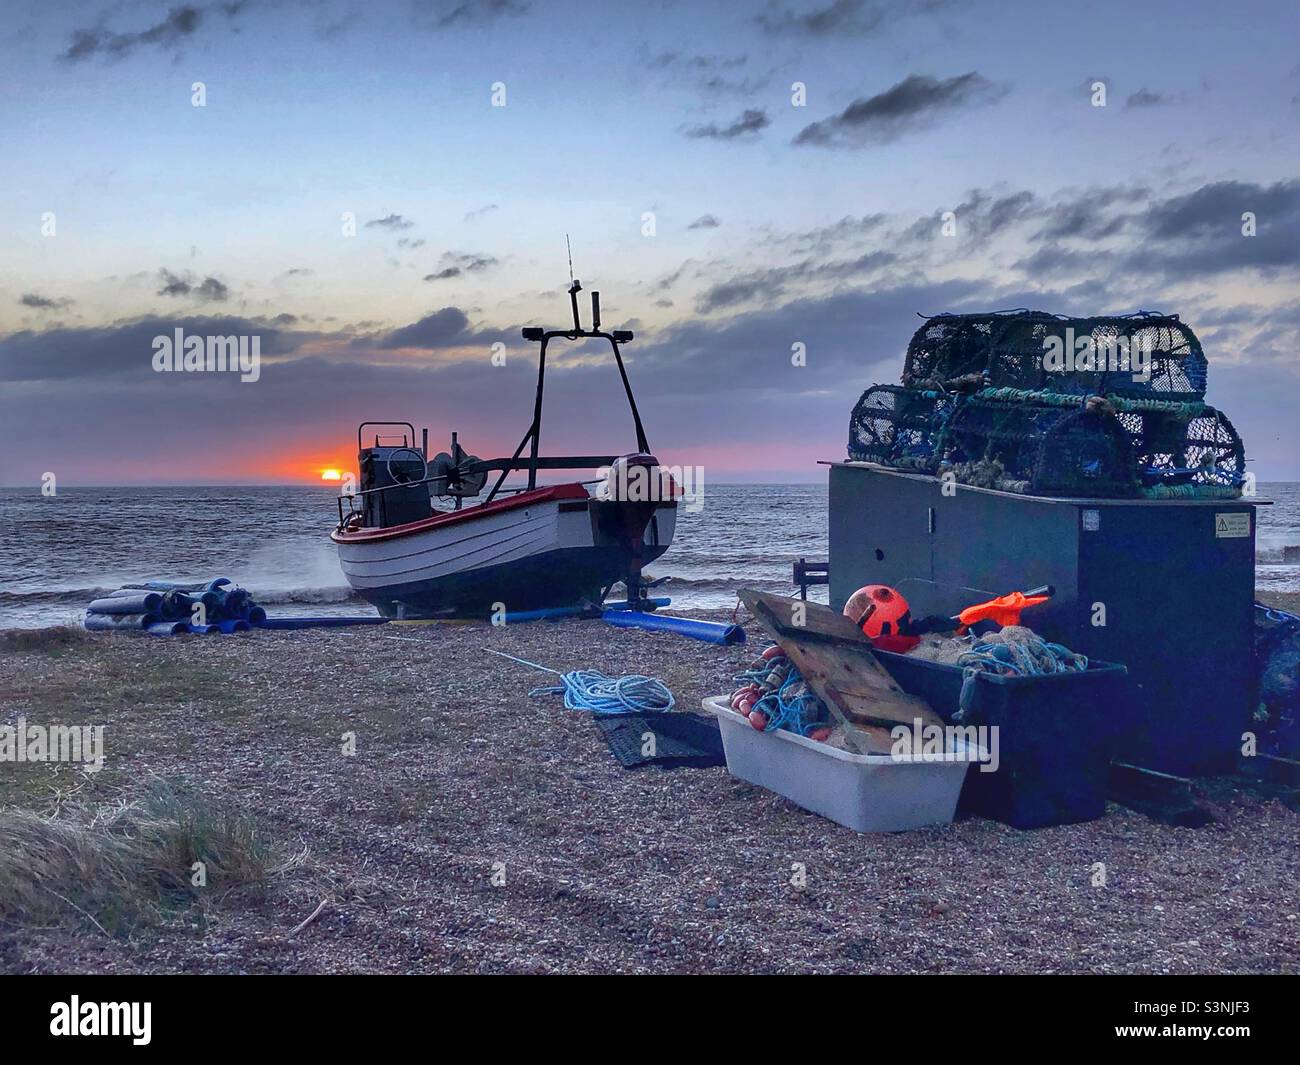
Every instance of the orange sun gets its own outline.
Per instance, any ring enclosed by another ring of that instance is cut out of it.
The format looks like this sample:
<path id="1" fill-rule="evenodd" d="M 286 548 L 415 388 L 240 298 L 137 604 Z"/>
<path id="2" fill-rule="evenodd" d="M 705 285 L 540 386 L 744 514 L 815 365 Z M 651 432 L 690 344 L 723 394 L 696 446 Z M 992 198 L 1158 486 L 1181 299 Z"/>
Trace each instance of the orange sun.
<path id="1" fill-rule="evenodd" d="M 329 468 L 321 471 L 321 481 L 342 481 L 342 473 L 337 469 Z"/>

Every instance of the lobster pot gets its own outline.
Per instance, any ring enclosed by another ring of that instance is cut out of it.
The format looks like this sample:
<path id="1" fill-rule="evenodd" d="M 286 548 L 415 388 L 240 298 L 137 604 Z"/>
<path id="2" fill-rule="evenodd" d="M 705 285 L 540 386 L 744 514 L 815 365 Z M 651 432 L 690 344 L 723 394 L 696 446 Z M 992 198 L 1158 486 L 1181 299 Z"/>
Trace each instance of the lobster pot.
<path id="1" fill-rule="evenodd" d="M 988 375 L 992 351 L 1009 325 L 1023 321 L 1055 322 L 1055 317 L 1044 312 L 1016 311 L 1012 312 L 973 314 L 944 314 L 931 317 L 915 332 L 907 348 L 902 379 L 904 385 L 917 388 L 930 381 L 946 381 L 971 374 Z"/>
<path id="2" fill-rule="evenodd" d="M 944 461 L 961 483 L 1043 496 L 1098 497 L 1124 497 L 1138 494 L 1136 468 L 1130 438 L 1113 413 L 1070 406 L 997 401 L 978 396 L 965 399 L 954 411 L 943 437 Z"/>
<path id="3" fill-rule="evenodd" d="M 1131 440 L 1141 486 L 1149 494 L 1239 496 L 1244 476 L 1244 446 L 1234 427 L 1223 413 L 1206 405 L 1163 404 L 1152 409 L 1122 409 L 1117 416 Z"/>
<path id="4" fill-rule="evenodd" d="M 899 468 L 932 471 L 937 461 L 935 445 L 938 432 L 952 411 L 953 399 L 940 392 L 918 390 L 889 385 L 875 385 L 865 391 L 851 414 L 848 447 L 848 458 L 858 461 L 868 461 Z"/>
<path id="5" fill-rule="evenodd" d="M 1208 364 L 1198 339 L 1176 316 L 1138 315 L 1121 317 L 1059 318 L 1049 316 L 1008 318 L 993 339 L 986 373 L 990 386 L 1081 395 L 1093 394 L 1189 402 L 1204 398 Z"/>

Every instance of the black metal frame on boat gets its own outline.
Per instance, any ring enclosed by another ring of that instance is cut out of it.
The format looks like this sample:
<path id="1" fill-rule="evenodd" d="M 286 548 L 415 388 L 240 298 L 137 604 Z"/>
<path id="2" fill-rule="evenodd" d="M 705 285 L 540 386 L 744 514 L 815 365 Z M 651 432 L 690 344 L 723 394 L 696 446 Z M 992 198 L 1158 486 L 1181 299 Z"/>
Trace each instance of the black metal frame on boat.
<path id="1" fill-rule="evenodd" d="M 500 475 L 482 503 L 490 503 L 502 492 L 505 479 L 512 471 L 528 469 L 528 486 L 513 491 L 535 490 L 538 470 L 595 469 L 611 466 L 620 456 L 614 455 L 540 456 L 539 451 L 547 350 L 550 340 L 605 339 L 611 346 L 634 423 L 639 453 L 648 453 L 649 446 L 621 353 L 620 344 L 631 342 L 635 334 L 629 330 L 603 331 L 601 327 L 599 291 L 592 291 L 592 329 L 583 329 L 577 299 L 582 283 L 574 279 L 569 288 L 573 321 L 573 328 L 548 330 L 538 327 L 527 327 L 522 330 L 522 339 L 541 343 L 532 423 L 511 457 L 472 461 L 457 471 L 462 475 L 500 471 Z M 339 530 L 343 531 L 354 514 L 359 514 L 354 501 L 378 494 L 382 513 L 388 491 L 403 491 L 447 479 L 446 474 L 428 475 L 427 429 L 421 447 L 415 447 L 415 428 L 412 423 L 367 421 L 358 426 L 358 451 L 363 450 L 362 431 L 372 425 L 405 426 L 411 430 L 410 446 L 403 441 L 402 448 L 422 457 L 426 475 L 420 479 L 353 492 L 338 498 Z M 343 507 L 344 498 L 353 501 L 345 515 Z M 529 450 L 528 459 L 520 458 L 526 446 Z"/>

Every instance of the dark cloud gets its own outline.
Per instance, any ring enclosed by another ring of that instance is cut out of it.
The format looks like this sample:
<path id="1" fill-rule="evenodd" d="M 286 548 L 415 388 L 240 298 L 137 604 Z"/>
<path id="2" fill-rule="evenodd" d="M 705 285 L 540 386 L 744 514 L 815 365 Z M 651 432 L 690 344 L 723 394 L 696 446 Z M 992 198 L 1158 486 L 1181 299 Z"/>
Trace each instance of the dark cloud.
<path id="1" fill-rule="evenodd" d="M 414 239 L 410 238 L 399 238 L 396 243 L 398 247 L 413 250 L 420 248 L 426 244 L 425 239 L 421 238 Z"/>
<path id="2" fill-rule="evenodd" d="M 920 75 L 911 75 L 885 91 L 872 97 L 855 100 L 839 114 L 808 125 L 795 136 L 793 144 L 827 147 L 862 147 L 868 144 L 890 142 L 913 130 L 925 127 L 944 114 L 995 102 L 1007 92 L 1006 88 L 992 83 L 975 71 L 942 79 Z"/>
<path id="3" fill-rule="evenodd" d="M 1112 187 L 1090 190 L 1054 205 L 1046 210 L 1045 223 L 1035 238 L 1051 241 L 1067 238 L 1104 239 L 1120 233 L 1131 220 L 1128 206 L 1149 196 L 1148 190 L 1137 188 Z"/>
<path id="4" fill-rule="evenodd" d="M 465 0 L 453 5 L 442 5 L 440 11 L 435 16 L 435 25 L 442 27 L 462 25 L 484 25 L 504 17 L 518 17 L 527 13 L 532 5 L 524 0 Z"/>
<path id="5" fill-rule="evenodd" d="M 739 275 L 709 287 L 697 301 L 697 310 L 706 313 L 754 302 L 772 303 L 784 296 L 789 286 L 816 281 L 840 281 L 851 280 L 883 270 L 898 261 L 894 252 L 883 250 L 873 250 L 849 259 L 828 261 L 809 259 L 792 265 L 755 271 Z"/>
<path id="6" fill-rule="evenodd" d="M 730 72 L 742 70 L 749 62 L 748 55 L 724 56 L 667 51 L 660 53 L 647 62 L 648 69 L 666 72 L 676 79 L 690 78 L 700 91 L 711 96 L 735 95 L 750 96 L 766 87 L 772 80 L 773 72 L 749 74 L 737 77 Z"/>
<path id="7" fill-rule="evenodd" d="M 291 353 L 311 336 L 286 332 L 270 320 L 223 316 L 169 318 L 151 317 L 86 328 L 58 328 L 40 331 L 24 331 L 0 337 L 0 380 L 14 382 L 121 376 L 143 380 L 155 375 L 152 368 L 153 342 L 157 336 L 172 337 L 178 327 L 187 335 L 216 336 L 259 336 L 263 356 Z"/>
<path id="8" fill-rule="evenodd" d="M 163 267 L 159 272 L 160 287 L 156 293 L 161 296 L 176 297 L 191 296 L 207 302 L 218 302 L 226 300 L 229 294 L 228 288 L 222 281 L 210 276 L 196 283 L 192 274 L 177 274 Z"/>
<path id="9" fill-rule="evenodd" d="M 499 209 L 499 205 L 493 203 L 467 212 L 464 216 L 464 221 L 471 221 L 484 216 L 489 213 Z"/>
<path id="10" fill-rule="evenodd" d="M 950 0 L 836 0 L 828 5 L 804 11 L 792 9 L 770 2 L 768 10 L 757 15 L 755 20 L 765 32 L 774 35 L 819 37 L 867 36 L 879 33 L 894 23 L 913 15 L 929 13 L 950 6 Z"/>
<path id="11" fill-rule="evenodd" d="M 1146 108 L 1159 106 L 1172 103 L 1174 99 L 1167 95 L 1144 88 L 1141 88 L 1127 97 L 1124 105 L 1125 109 Z"/>
<path id="12" fill-rule="evenodd" d="M 720 220 L 715 216 L 711 214 L 704 214 L 689 224 L 687 228 L 691 230 L 700 229 L 718 228 L 721 224 Z"/>
<path id="13" fill-rule="evenodd" d="M 1167 278 L 1205 276 L 1240 269 L 1254 269 L 1269 274 L 1300 269 L 1300 180 L 1294 179 L 1267 185 L 1235 181 L 1211 182 L 1192 192 L 1156 203 L 1137 221 L 1144 235 L 1125 258 L 1130 270 L 1159 272 Z M 1243 234 L 1243 214 L 1254 214 L 1256 236 Z"/>
<path id="14" fill-rule="evenodd" d="M 74 301 L 69 298 L 58 298 L 46 297 L 36 293 L 25 293 L 20 297 L 18 302 L 23 306 L 37 310 L 60 309 L 71 305 Z"/>
<path id="15" fill-rule="evenodd" d="M 966 199 L 951 208 L 940 209 L 918 219 L 899 234 L 904 245 L 914 242 L 928 243 L 939 238 L 945 214 L 949 209 L 956 217 L 957 233 L 960 238 L 990 238 L 1000 235 L 1025 220 L 1035 216 L 1040 208 L 1034 195 L 1026 190 L 1000 196 L 984 190 L 975 189 L 968 193 Z"/>
<path id="16" fill-rule="evenodd" d="M 393 231 L 405 230 L 414 227 L 414 222 L 397 213 L 391 213 L 385 216 L 367 221 L 364 225 L 368 228 L 381 228 Z"/>
<path id="17" fill-rule="evenodd" d="M 118 33 L 105 28 L 106 13 L 95 28 L 73 30 L 68 48 L 60 57 L 64 62 L 76 62 L 89 59 L 97 55 L 113 58 L 123 58 L 140 47 L 153 46 L 168 48 L 181 44 L 203 25 L 208 14 L 216 12 L 232 20 L 246 5 L 240 1 L 205 6 L 185 5 L 170 8 L 163 19 L 146 29 L 138 32 Z"/>
<path id="18" fill-rule="evenodd" d="M 715 123 L 694 126 L 683 131 L 688 138 L 699 139 L 732 140 L 740 138 L 752 138 L 771 123 L 766 111 L 761 109 L 747 109 L 736 119 L 726 126 L 719 126 Z"/>
<path id="19" fill-rule="evenodd" d="M 423 280 L 428 281 L 448 280 L 470 273 L 482 272 L 498 264 L 499 260 L 491 255 L 450 252 L 442 254 L 440 261 L 442 269 L 424 276 Z"/>
<path id="20" fill-rule="evenodd" d="M 450 347 L 468 337 L 469 318 L 460 308 L 449 306 L 431 314 L 407 326 L 391 331 L 378 342 L 381 348 L 396 348 L 411 347 L 437 349 Z"/>

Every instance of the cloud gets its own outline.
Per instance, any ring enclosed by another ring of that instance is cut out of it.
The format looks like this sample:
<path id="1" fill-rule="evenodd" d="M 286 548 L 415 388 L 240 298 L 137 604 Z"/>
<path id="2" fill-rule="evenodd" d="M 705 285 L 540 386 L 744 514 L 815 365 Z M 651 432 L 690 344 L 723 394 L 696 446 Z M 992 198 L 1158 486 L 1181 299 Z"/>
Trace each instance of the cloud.
<path id="1" fill-rule="evenodd" d="M 750 96 L 760 91 L 770 83 L 774 75 L 773 71 L 739 77 L 730 76 L 729 72 L 745 67 L 749 61 L 748 55 L 726 56 L 703 54 L 692 55 L 674 51 L 665 51 L 651 58 L 646 65 L 648 69 L 668 73 L 675 79 L 690 78 L 701 92 L 711 96 L 735 95 Z"/>
<path id="2" fill-rule="evenodd" d="M 414 227 L 414 222 L 397 213 L 391 213 L 380 218 L 369 220 L 364 224 L 366 228 L 381 228 L 396 232 Z"/>
<path id="3" fill-rule="evenodd" d="M 836 0 L 827 6 L 805 11 L 793 10 L 770 3 L 768 10 L 756 16 L 755 21 L 767 34 L 815 37 L 869 36 L 881 32 L 893 23 L 913 15 L 933 12 L 949 5 L 943 0 L 894 0 L 890 2 L 867 2 L 863 0 Z"/>
<path id="4" fill-rule="evenodd" d="M 697 299 L 697 308 L 702 314 L 756 301 L 773 302 L 783 296 L 790 285 L 815 281 L 839 281 L 850 280 L 881 271 L 895 263 L 898 257 L 893 251 L 873 250 L 848 259 L 827 261 L 809 259 L 792 265 L 748 272 L 711 286 Z"/>
<path id="5" fill-rule="evenodd" d="M 1005 95 L 1007 88 L 992 83 L 975 71 L 942 79 L 920 75 L 911 75 L 880 94 L 855 100 L 839 114 L 808 125 L 794 139 L 793 144 L 826 147 L 862 147 L 870 143 L 890 142 L 913 130 L 925 128 L 943 114 L 995 102 Z"/>
<path id="6" fill-rule="evenodd" d="M 426 244 L 426 240 L 422 238 L 399 238 L 396 243 L 398 247 L 413 250 L 420 248 Z"/>
<path id="7" fill-rule="evenodd" d="M 118 376 L 143 380 L 156 376 L 152 370 L 153 340 L 159 336 L 172 337 L 178 327 L 187 335 L 212 336 L 259 336 L 262 355 L 288 354 L 304 344 L 311 334 L 290 334 L 267 320 L 231 316 L 164 318 L 154 316 L 123 321 L 97 327 L 59 328 L 37 331 L 28 330 L 0 337 L 0 381 L 47 381 Z"/>
<path id="8" fill-rule="evenodd" d="M 705 214 L 696 219 L 686 227 L 690 230 L 716 228 L 720 227 L 721 223 L 717 217 L 711 214 Z"/>
<path id="9" fill-rule="evenodd" d="M 484 216 L 491 212 L 500 209 L 498 204 L 492 203 L 465 213 L 463 221 L 472 221 Z"/>
<path id="10" fill-rule="evenodd" d="M 160 287 L 156 295 L 172 297 L 192 296 L 201 300 L 211 302 L 220 302 L 228 298 L 229 292 L 228 288 L 224 283 L 213 277 L 205 277 L 201 282 L 195 283 L 193 274 L 177 274 L 163 267 L 159 272 Z"/>
<path id="11" fill-rule="evenodd" d="M 447 252 L 441 256 L 439 261 L 443 264 L 442 269 L 424 276 L 423 281 L 435 281 L 452 279 L 468 273 L 476 273 L 484 271 L 498 264 L 499 260 L 491 255 Z"/>
<path id="12" fill-rule="evenodd" d="M 142 46 L 156 46 L 164 49 L 181 44 L 199 29 L 209 13 L 218 12 L 232 20 L 245 6 L 243 0 L 204 6 L 184 5 L 171 8 L 163 19 L 143 31 L 126 33 L 117 33 L 102 26 L 106 13 L 95 28 L 73 30 L 68 48 L 59 58 L 66 62 L 79 62 L 100 55 L 115 59 L 123 58 Z"/>
<path id="13" fill-rule="evenodd" d="M 683 131 L 688 138 L 697 139 L 732 140 L 740 138 L 751 138 L 771 123 L 764 109 L 747 109 L 736 119 L 726 126 L 720 127 L 715 123 L 694 126 Z"/>
<path id="14" fill-rule="evenodd" d="M 1253 269 L 1269 274 L 1300 269 L 1300 178 L 1267 185 L 1236 181 L 1211 182 L 1187 194 L 1174 196 L 1152 205 L 1138 221 L 1144 235 L 1125 259 L 1134 271 L 1159 270 L 1167 277 L 1211 275 L 1239 269 Z M 1243 234 L 1246 213 L 1254 214 L 1256 236 Z"/>
<path id="15" fill-rule="evenodd" d="M 1150 191 L 1139 187 L 1109 187 L 1086 191 L 1047 209 L 1044 225 L 1035 238 L 1051 241 L 1067 238 L 1082 238 L 1098 240 L 1114 236 L 1123 230 L 1132 220 L 1125 208 L 1148 197 Z"/>
<path id="16" fill-rule="evenodd" d="M 446 27 L 461 25 L 484 25 L 504 17 L 518 17 L 527 13 L 532 5 L 524 0 L 465 0 L 455 5 L 443 5 L 440 13 L 435 16 L 435 26 Z"/>
<path id="17" fill-rule="evenodd" d="M 71 305 L 74 301 L 69 298 L 55 298 L 47 297 L 34 293 L 25 293 L 17 301 L 23 306 L 37 310 L 60 309 Z"/>
<path id="18" fill-rule="evenodd" d="M 467 315 L 459 308 L 449 305 L 409 325 L 392 331 L 380 340 L 379 346 L 387 349 L 411 347 L 435 349 L 449 347 L 467 335 L 469 321 Z"/>
<path id="19" fill-rule="evenodd" d="M 1145 88 L 1141 88 L 1128 96 L 1125 102 L 1124 109 L 1146 108 L 1164 105 L 1174 102 L 1172 97 Z"/>

